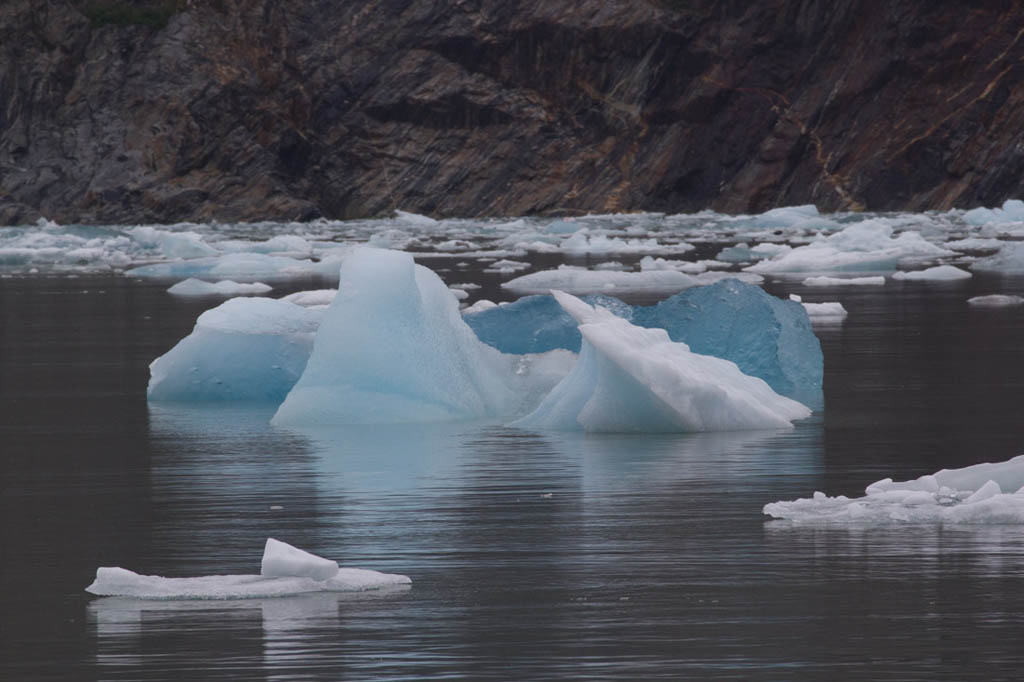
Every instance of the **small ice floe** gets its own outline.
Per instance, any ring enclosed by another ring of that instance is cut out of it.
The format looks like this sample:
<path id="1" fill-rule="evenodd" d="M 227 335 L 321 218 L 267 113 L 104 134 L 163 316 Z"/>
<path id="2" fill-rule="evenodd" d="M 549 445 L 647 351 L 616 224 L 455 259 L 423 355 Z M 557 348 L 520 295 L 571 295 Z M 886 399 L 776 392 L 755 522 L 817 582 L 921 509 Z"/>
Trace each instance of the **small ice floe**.
<path id="1" fill-rule="evenodd" d="M 845 318 L 848 314 L 846 310 L 840 302 L 803 302 L 802 297 L 795 294 L 790 294 L 790 300 L 801 303 L 810 318 L 829 318 Z"/>
<path id="2" fill-rule="evenodd" d="M 980 259 L 971 265 L 971 269 L 975 272 L 982 272 L 1009 275 L 1017 275 L 1024 274 L 1024 243 L 1018 242 L 1005 243 L 998 253 L 988 257 Z"/>
<path id="3" fill-rule="evenodd" d="M 303 307 L 312 307 L 329 305 L 338 293 L 338 289 L 320 289 L 316 290 L 308 290 L 296 292 L 285 296 L 280 299 Z"/>
<path id="4" fill-rule="evenodd" d="M 213 283 L 194 278 L 189 278 L 173 285 L 168 289 L 168 293 L 181 296 L 224 296 L 228 297 L 268 293 L 273 287 L 260 282 L 248 283 L 239 283 L 232 280 L 222 280 Z"/>
<path id="5" fill-rule="evenodd" d="M 1012 295 L 993 294 L 989 295 L 979 296 L 968 299 L 967 304 L 979 307 L 1009 307 L 1024 304 L 1024 297 Z"/>
<path id="6" fill-rule="evenodd" d="M 339 567 L 336 562 L 317 556 L 269 537 L 265 546 L 260 575 L 221 575 L 181 578 L 141 575 L 120 567 L 98 567 L 95 581 L 87 587 L 86 591 L 99 596 L 120 596 L 147 599 L 239 599 L 279 597 L 315 592 L 358 592 L 412 584 L 407 576 L 362 569 Z"/>
<path id="7" fill-rule="evenodd" d="M 804 286 L 815 287 L 852 286 L 879 286 L 885 284 L 885 277 L 880 275 L 875 276 L 840 278 L 825 276 L 815 276 L 804 279 L 802 283 Z"/>
<path id="8" fill-rule="evenodd" d="M 923 270 L 906 272 L 902 271 L 897 272 L 892 275 L 893 279 L 898 280 L 921 281 L 953 281 L 967 279 L 973 277 L 971 273 L 951 265 L 941 265 Z"/>
<path id="9" fill-rule="evenodd" d="M 971 523 L 976 524 L 1024 523 L 1024 454 L 1004 462 L 980 464 L 959 469 L 947 469 L 909 481 L 893 482 L 890 477 L 869 485 L 865 496 L 851 499 L 845 496 L 830 497 L 821 492 L 815 492 L 812 498 L 776 502 L 765 505 L 763 513 L 778 519 L 785 519 L 798 523 L 827 524 Z"/>

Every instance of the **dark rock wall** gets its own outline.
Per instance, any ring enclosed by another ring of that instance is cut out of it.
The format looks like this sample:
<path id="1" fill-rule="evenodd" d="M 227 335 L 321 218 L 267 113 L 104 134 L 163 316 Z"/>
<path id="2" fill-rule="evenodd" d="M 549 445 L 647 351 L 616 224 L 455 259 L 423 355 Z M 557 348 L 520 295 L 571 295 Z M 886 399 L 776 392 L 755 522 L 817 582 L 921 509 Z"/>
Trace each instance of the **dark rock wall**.
<path id="1" fill-rule="evenodd" d="M 384 0 L 356 2 L 329 0 L 193 0 L 164 27 L 90 25 L 82 0 L 0 0 L 0 223 L 27 222 L 41 215 L 63 222 L 296 219 L 381 215 L 396 207 L 443 217 L 650 210 L 750 212 L 786 204 L 815 203 L 822 209 L 932 209 L 996 203 L 1024 193 L 1024 11 L 1018 2 L 771 0 L 756 3 L 703 0 Z"/>

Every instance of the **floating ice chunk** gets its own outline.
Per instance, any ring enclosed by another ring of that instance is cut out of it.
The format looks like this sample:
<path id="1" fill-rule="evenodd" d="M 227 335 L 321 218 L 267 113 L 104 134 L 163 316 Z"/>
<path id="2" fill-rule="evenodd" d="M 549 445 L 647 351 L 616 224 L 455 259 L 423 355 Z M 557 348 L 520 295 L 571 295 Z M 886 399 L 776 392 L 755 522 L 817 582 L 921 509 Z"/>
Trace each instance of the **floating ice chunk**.
<path id="1" fill-rule="evenodd" d="M 968 299 L 967 303 L 972 306 L 985 307 L 1001 307 L 1016 306 L 1024 304 L 1024 297 L 1012 295 L 1006 295 L 995 294 L 975 297 Z"/>
<path id="2" fill-rule="evenodd" d="M 508 274 L 531 268 L 531 263 L 505 259 L 492 263 L 490 267 L 483 271 L 489 273 Z"/>
<path id="3" fill-rule="evenodd" d="M 806 302 L 802 304 L 811 319 L 818 317 L 846 317 L 848 313 L 840 302 Z"/>
<path id="4" fill-rule="evenodd" d="M 967 279 L 973 277 L 971 273 L 951 265 L 941 265 L 923 270 L 906 272 L 902 271 L 897 272 L 892 275 L 893 279 L 898 280 L 921 281 L 953 281 Z"/>
<path id="5" fill-rule="evenodd" d="M 980 259 L 971 265 L 971 269 L 976 272 L 988 272 L 1012 275 L 1024 274 L 1024 243 L 1012 242 L 1004 245 L 999 252 L 991 256 Z"/>
<path id="6" fill-rule="evenodd" d="M 193 278 L 189 278 L 173 285 L 168 289 L 168 293 L 184 296 L 235 296 L 267 293 L 273 288 L 263 283 L 240 283 L 230 280 L 224 280 L 212 283 Z"/>
<path id="7" fill-rule="evenodd" d="M 971 237 L 957 240 L 948 241 L 943 244 L 944 248 L 950 249 L 961 252 L 975 252 L 994 251 L 999 249 L 1005 243 L 999 239 L 991 238 Z"/>
<path id="8" fill-rule="evenodd" d="M 750 266 L 745 270 L 763 274 L 819 272 L 895 270 L 903 260 L 922 260 L 952 255 L 952 252 L 926 241 L 918 232 L 907 231 L 893 237 L 893 225 L 886 221 L 873 219 L 851 225 L 839 232 Z"/>
<path id="9" fill-rule="evenodd" d="M 823 358 L 820 344 L 812 329 L 805 309 L 797 302 L 781 300 L 757 287 L 731 278 L 709 286 L 689 289 L 649 307 L 634 308 L 633 323 L 644 327 L 665 329 L 672 340 L 686 343 L 694 353 L 719 357 L 735 363 L 743 373 L 763 379 L 777 392 L 813 405 L 820 404 L 823 375 Z"/>
<path id="10" fill-rule="evenodd" d="M 958 469 L 948 469 L 910 481 L 895 482 L 887 478 L 867 486 L 865 497 L 851 499 L 844 496 L 830 497 L 816 492 L 813 497 L 787 502 L 776 502 L 764 506 L 764 514 L 803 523 L 828 524 L 864 523 L 877 524 L 905 523 L 1024 523 L 1024 495 L 1006 491 L 1019 491 L 1024 484 L 1024 455 L 1004 462 L 981 464 Z"/>
<path id="11" fill-rule="evenodd" d="M 398 229 L 387 229 L 374 233 L 367 241 L 368 245 L 378 248 L 385 248 L 404 249 L 420 242 L 408 232 Z"/>
<path id="12" fill-rule="evenodd" d="M 966 211 L 962 218 L 971 225 L 982 225 L 990 223 L 999 223 L 1024 221 L 1024 202 L 1015 199 L 1005 200 L 1001 208 L 977 208 Z"/>
<path id="13" fill-rule="evenodd" d="M 292 277 L 306 277 L 314 275 L 327 276 L 335 276 L 340 262 L 339 258 L 330 258 L 316 262 L 306 259 L 294 259 L 288 257 L 254 253 L 233 253 L 215 257 L 180 260 L 137 267 L 127 271 L 127 275 L 136 277 L 166 279 L 189 277 L 216 279 L 228 278 L 248 280 L 263 279 L 276 279 Z"/>
<path id="14" fill-rule="evenodd" d="M 268 539 L 263 559 L 261 575 L 219 575 L 185 578 L 170 578 L 148 575 L 141 575 L 120 567 L 100 567 L 92 584 L 85 588 L 87 592 L 102 596 L 120 596 L 144 599 L 241 599 L 279 597 L 316 592 L 349 592 L 373 590 L 412 584 L 407 576 L 354 568 L 339 568 L 336 562 L 320 558 L 284 543 Z"/>
<path id="15" fill-rule="evenodd" d="M 672 294 L 699 284 L 699 280 L 675 270 L 656 270 L 636 272 L 595 271 L 563 266 L 557 269 L 537 272 L 524 275 L 504 283 L 502 287 L 521 294 L 534 294 L 547 293 L 554 288 L 578 295 L 598 293 L 631 294 L 641 293 L 650 294 Z"/>
<path id="16" fill-rule="evenodd" d="M 601 308 L 594 308 L 572 296 L 556 291 L 553 296 L 578 322 L 584 341 L 581 355 L 571 373 L 556 386 L 533 412 L 511 425 L 529 429 L 582 430 L 592 432 L 669 432 L 789 428 L 793 420 L 809 416 L 810 411 L 800 403 L 778 395 L 762 380 L 744 375 L 732 362 L 694 353 L 684 344 L 672 342 L 664 330 L 637 327 Z"/>
<path id="17" fill-rule="evenodd" d="M 461 301 L 468 299 L 469 295 L 467 291 L 449 286 L 449 290 L 456 300 Z"/>
<path id="18" fill-rule="evenodd" d="M 321 313 L 281 300 L 257 298 L 233 298 L 199 316 L 192 332 L 150 365 L 150 378 L 147 394 L 149 400 L 196 401 L 212 400 L 281 401 L 301 375 L 310 354 Z"/>
<path id="19" fill-rule="evenodd" d="M 498 307 L 498 304 L 492 301 L 485 299 L 480 299 L 473 304 L 465 308 L 460 312 L 465 316 L 472 315 L 483 311 Z"/>
<path id="20" fill-rule="evenodd" d="M 133 239 L 144 246 L 157 249 L 162 256 L 169 258 L 177 258 L 190 259 L 217 255 L 219 251 L 206 243 L 201 235 L 192 231 L 175 232 L 157 229 L 149 226 L 132 227 L 126 231 Z"/>
<path id="21" fill-rule="evenodd" d="M 337 294 L 338 289 L 320 289 L 318 290 L 309 290 L 297 292 L 285 296 L 280 299 L 281 300 L 305 307 L 324 306 L 330 304 Z"/>
<path id="22" fill-rule="evenodd" d="M 570 234 L 574 233 L 580 229 L 580 224 L 570 220 L 556 220 L 546 225 L 544 230 L 552 234 Z"/>
<path id="23" fill-rule="evenodd" d="M 590 234 L 589 228 L 583 228 L 561 242 L 558 250 L 571 254 L 605 254 L 609 253 L 624 254 L 659 253 L 680 253 L 693 250 L 694 246 L 686 243 L 668 244 L 661 244 L 655 238 L 641 239 L 622 239 L 601 234 Z"/>
<path id="24" fill-rule="evenodd" d="M 815 276 L 806 278 L 802 282 L 803 286 L 814 287 L 857 286 L 878 286 L 886 284 L 884 276 L 873 276 L 861 277 L 839 278 L 824 276 Z"/>
<path id="25" fill-rule="evenodd" d="M 524 297 L 512 303 L 496 306 L 477 312 L 463 311 L 463 318 L 480 340 L 504 353 L 523 354 L 544 352 L 555 349 L 566 349 L 578 353 L 581 346 L 581 337 L 576 322 L 551 295 L 535 295 Z M 607 308 L 626 319 L 631 319 L 633 312 L 632 307 L 615 298 L 599 295 L 590 295 L 585 298 L 589 303 Z"/>
<path id="26" fill-rule="evenodd" d="M 676 260 L 669 260 L 662 258 L 655 258 L 651 256 L 646 256 L 641 259 L 640 264 L 641 271 L 666 270 L 674 270 L 688 274 L 699 274 L 705 272 L 708 268 L 707 262 L 695 262 Z M 727 268 L 732 264 L 724 264 Z"/>
<path id="27" fill-rule="evenodd" d="M 757 261 L 775 257 L 792 251 L 792 247 L 784 244 L 764 243 L 751 247 L 744 243 L 739 243 L 734 246 L 725 248 L 716 256 L 716 260 L 728 263 L 737 263 Z"/>
<path id="28" fill-rule="evenodd" d="M 430 227 L 438 225 L 440 222 L 427 216 L 422 215 L 400 210 L 395 210 L 395 218 L 403 222 L 419 227 Z"/>
<path id="29" fill-rule="evenodd" d="M 225 240 L 216 242 L 215 246 L 221 252 L 246 252 L 285 255 L 293 257 L 310 257 L 313 253 L 313 246 L 305 239 L 297 235 L 277 235 L 263 241 L 243 240 Z"/>
<path id="30" fill-rule="evenodd" d="M 260 574 L 264 577 L 305 577 L 317 580 L 325 580 L 337 574 L 339 569 L 337 562 L 320 557 L 273 538 L 267 538 L 262 559 Z"/>
<path id="31" fill-rule="evenodd" d="M 472 418 L 504 414 L 515 399 L 504 375 L 507 365 L 498 352 L 479 341 L 460 316 L 455 298 L 436 274 L 414 263 L 411 254 L 361 247 L 343 262 L 338 295 L 325 313 L 306 369 L 272 420 L 279 425 L 418 422 Z"/>

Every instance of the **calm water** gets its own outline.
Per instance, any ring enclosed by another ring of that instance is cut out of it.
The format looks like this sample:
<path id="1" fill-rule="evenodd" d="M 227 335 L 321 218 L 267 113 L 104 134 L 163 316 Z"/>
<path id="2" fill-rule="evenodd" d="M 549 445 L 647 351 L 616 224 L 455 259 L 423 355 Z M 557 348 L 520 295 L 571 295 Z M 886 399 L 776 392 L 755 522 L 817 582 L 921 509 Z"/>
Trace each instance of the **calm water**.
<path id="1" fill-rule="evenodd" d="M 270 409 L 146 406 L 147 364 L 183 336 L 210 301 L 186 301 L 164 294 L 165 284 L 84 278 L 0 279 L 0 680 L 388 679 L 1020 679 L 1024 625 L 1024 528 L 1002 526 L 971 528 L 813 529 L 766 521 L 759 511 L 766 502 L 807 496 L 815 490 L 855 495 L 879 477 L 903 478 L 1023 453 L 1024 310 L 972 311 L 963 301 L 978 293 L 1024 293 L 1024 282 L 975 279 L 964 285 L 899 286 L 825 292 L 808 300 L 842 300 L 851 313 L 845 324 L 818 328 L 826 358 L 826 411 L 789 432 L 638 437 L 531 434 L 489 423 L 294 432 L 270 428 Z M 383 594 L 325 595 L 230 602 L 155 602 L 93 597 L 82 591 L 102 564 L 169 576 L 257 572 L 264 539 L 270 535 L 350 565 L 410 575 L 412 588 Z M 801 287 L 768 287 L 781 295 Z"/>

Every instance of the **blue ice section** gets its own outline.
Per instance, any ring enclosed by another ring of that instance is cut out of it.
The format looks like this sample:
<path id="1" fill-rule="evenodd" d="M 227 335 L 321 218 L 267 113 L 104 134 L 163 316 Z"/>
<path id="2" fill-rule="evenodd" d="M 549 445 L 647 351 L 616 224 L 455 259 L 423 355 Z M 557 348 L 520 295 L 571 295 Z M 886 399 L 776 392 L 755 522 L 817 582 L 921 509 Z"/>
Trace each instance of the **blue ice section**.
<path id="1" fill-rule="evenodd" d="M 581 348 L 581 335 L 576 322 L 557 302 L 551 295 L 532 295 L 521 298 L 514 302 L 464 316 L 465 321 L 481 341 L 505 353 L 514 354 L 540 353 L 556 349 L 566 349 L 578 353 Z M 609 309 L 618 316 L 628 320 L 632 319 L 633 307 L 617 299 L 602 295 L 589 295 L 581 298 L 586 302 Z"/>
<path id="2" fill-rule="evenodd" d="M 634 308 L 633 322 L 639 326 L 665 329 L 672 340 L 687 343 L 693 352 L 719 357 L 735 362 L 744 373 L 764 380 L 777 392 L 814 407 L 822 406 L 823 356 L 819 341 L 813 332 L 806 311 L 800 303 L 776 298 L 756 286 L 728 278 L 710 286 L 691 288 L 650 307 Z"/>
<path id="3" fill-rule="evenodd" d="M 588 303 L 608 308 L 618 316 L 642 327 L 666 329 L 671 340 L 687 343 L 694 352 L 734 361 L 744 373 L 763 379 L 777 392 L 814 407 L 822 406 L 823 357 L 819 341 L 813 332 L 805 309 L 797 302 L 778 299 L 757 286 L 727 278 L 712 285 L 690 288 L 655 305 L 632 307 L 615 298 L 598 295 L 583 297 Z M 481 340 L 503 352 L 517 354 L 542 352 L 557 348 L 580 352 L 581 337 L 575 321 L 550 295 L 524 297 L 516 302 L 465 316 L 465 320 Z"/>

